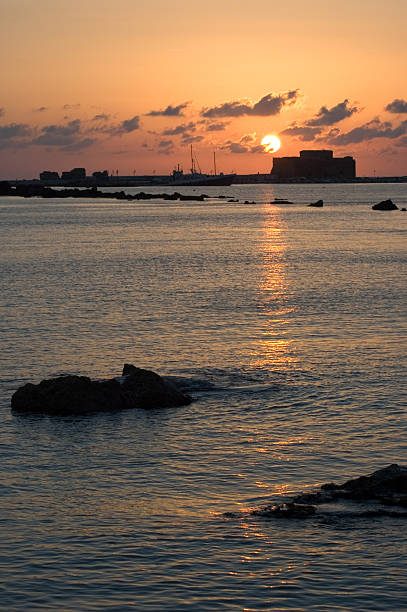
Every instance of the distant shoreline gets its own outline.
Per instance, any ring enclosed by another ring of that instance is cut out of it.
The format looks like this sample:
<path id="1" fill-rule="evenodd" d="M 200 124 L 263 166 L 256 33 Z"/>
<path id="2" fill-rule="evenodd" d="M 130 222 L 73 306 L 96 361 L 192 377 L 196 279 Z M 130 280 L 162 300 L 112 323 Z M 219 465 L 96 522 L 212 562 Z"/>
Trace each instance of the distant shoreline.
<path id="1" fill-rule="evenodd" d="M 146 176 L 113 176 L 103 180 L 99 180 L 92 177 L 75 181 L 42 181 L 39 179 L 13 179 L 15 180 L 3 179 L 11 186 L 31 186 L 73 188 L 110 187 L 178 187 L 170 181 L 168 176 L 144 175 Z M 244 174 L 242 175 L 236 175 L 232 185 L 257 184 L 337 184 L 390 183 L 407 183 L 407 176 L 375 177 L 357 177 L 352 179 L 334 178 L 321 179 L 302 177 L 287 179 L 278 179 L 268 174 Z"/>

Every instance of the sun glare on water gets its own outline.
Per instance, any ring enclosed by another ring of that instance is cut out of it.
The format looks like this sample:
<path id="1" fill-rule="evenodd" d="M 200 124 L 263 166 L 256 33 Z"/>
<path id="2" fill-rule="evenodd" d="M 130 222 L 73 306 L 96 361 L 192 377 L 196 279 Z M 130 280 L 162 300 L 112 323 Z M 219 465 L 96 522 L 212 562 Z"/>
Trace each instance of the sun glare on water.
<path id="1" fill-rule="evenodd" d="M 274 135 L 267 135 L 262 139 L 261 144 L 264 148 L 264 151 L 270 153 L 274 153 L 280 149 L 281 143 L 278 137 Z"/>

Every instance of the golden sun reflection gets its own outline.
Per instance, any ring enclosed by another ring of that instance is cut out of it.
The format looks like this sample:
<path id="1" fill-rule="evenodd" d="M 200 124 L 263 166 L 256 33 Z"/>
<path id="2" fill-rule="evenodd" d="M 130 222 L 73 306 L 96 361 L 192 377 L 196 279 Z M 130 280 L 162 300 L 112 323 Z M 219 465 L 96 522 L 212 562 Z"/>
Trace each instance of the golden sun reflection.
<path id="1" fill-rule="evenodd" d="M 286 370 L 292 367 L 296 360 L 288 333 L 287 328 L 290 321 L 289 316 L 294 309 L 289 303 L 289 285 L 285 270 L 285 252 L 287 247 L 285 242 L 283 222 L 280 209 L 266 205 L 264 212 L 264 219 L 263 238 L 261 245 L 263 260 L 263 275 L 258 289 L 259 305 L 259 314 L 263 319 L 261 324 L 262 330 L 262 335 L 257 344 L 257 352 L 254 365 L 258 367 L 272 367 Z"/>

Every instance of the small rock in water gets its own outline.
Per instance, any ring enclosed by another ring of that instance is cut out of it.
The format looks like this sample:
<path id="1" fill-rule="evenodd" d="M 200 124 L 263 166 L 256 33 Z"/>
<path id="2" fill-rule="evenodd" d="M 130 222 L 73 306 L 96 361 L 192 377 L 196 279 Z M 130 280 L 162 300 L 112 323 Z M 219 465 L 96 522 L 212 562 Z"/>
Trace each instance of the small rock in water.
<path id="1" fill-rule="evenodd" d="M 391 199 L 387 199 L 387 200 L 382 201 L 377 204 L 372 206 L 373 211 L 374 210 L 389 211 L 394 210 L 398 210 L 398 207 L 395 205 Z"/>
<path id="2" fill-rule="evenodd" d="M 319 200 L 313 203 L 308 204 L 308 207 L 323 207 L 323 200 Z"/>

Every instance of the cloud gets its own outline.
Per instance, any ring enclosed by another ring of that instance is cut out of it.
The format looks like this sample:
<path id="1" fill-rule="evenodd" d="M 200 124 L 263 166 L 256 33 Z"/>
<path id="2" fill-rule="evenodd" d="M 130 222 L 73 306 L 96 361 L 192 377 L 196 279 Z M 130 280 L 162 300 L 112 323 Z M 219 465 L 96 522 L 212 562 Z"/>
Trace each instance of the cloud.
<path id="1" fill-rule="evenodd" d="M 269 94 L 264 97 L 254 105 L 250 114 L 257 116 L 270 116 L 279 114 L 284 106 L 294 104 L 298 97 L 298 90 L 294 90 L 275 96 Z"/>
<path id="2" fill-rule="evenodd" d="M 306 126 L 329 126 L 339 122 L 359 111 L 358 107 L 349 105 L 349 100 L 345 99 L 344 101 L 329 109 L 325 106 L 322 106 L 316 116 L 316 117 L 306 122 Z"/>
<path id="3" fill-rule="evenodd" d="M 101 113 L 103 114 L 98 114 L 93 117 L 92 121 L 108 121 L 110 117 L 110 115 Z"/>
<path id="4" fill-rule="evenodd" d="M 281 134 L 289 136 L 298 137 L 300 140 L 308 142 L 314 140 L 321 132 L 323 128 L 315 127 L 299 126 L 295 124 L 290 127 L 282 131 Z"/>
<path id="5" fill-rule="evenodd" d="M 187 134 L 183 137 L 182 142 L 184 144 L 190 144 L 194 142 L 199 142 L 203 140 L 203 136 L 200 135 L 194 136 Z"/>
<path id="6" fill-rule="evenodd" d="M 298 90 L 290 90 L 292 91 L 282 93 L 278 95 L 268 94 L 254 104 L 247 101 L 239 101 L 227 102 L 215 107 L 209 108 L 205 108 L 201 110 L 201 116 L 208 118 L 216 118 L 239 117 L 250 115 L 255 116 L 270 116 L 279 114 L 284 106 L 294 104 L 299 95 Z"/>
<path id="7" fill-rule="evenodd" d="M 203 109 L 201 112 L 201 115 L 208 118 L 223 117 L 239 117 L 244 116 L 250 114 L 252 107 L 248 104 L 240 102 L 228 102 L 216 107 Z"/>
<path id="8" fill-rule="evenodd" d="M 137 115 L 132 118 L 127 120 L 122 121 L 120 125 L 119 124 L 118 132 L 122 134 L 126 133 L 130 133 L 134 131 L 139 129 L 140 126 L 139 121 L 139 115 L 138 117 Z"/>
<path id="9" fill-rule="evenodd" d="M 76 104 L 64 104 L 62 108 L 65 110 L 75 110 L 79 109 L 81 105 L 78 103 Z"/>
<path id="10" fill-rule="evenodd" d="M 15 139 L 24 138 L 31 135 L 32 131 L 31 127 L 27 124 L 23 124 L 11 123 L 11 124 L 0 126 L 0 140 L 5 141 L 9 140 L 12 141 Z"/>
<path id="11" fill-rule="evenodd" d="M 249 151 L 248 147 L 245 146 L 240 143 L 236 142 L 230 142 L 226 144 L 228 145 L 222 148 L 227 149 L 232 153 L 237 154 L 239 154 L 248 153 Z"/>
<path id="12" fill-rule="evenodd" d="M 75 119 L 64 125 L 55 125 L 55 124 L 44 126 L 41 130 L 41 134 L 31 142 L 33 145 L 58 146 L 62 147 L 72 145 L 78 143 L 78 136 L 81 130 L 81 123 L 79 119 Z"/>
<path id="13" fill-rule="evenodd" d="M 260 145 L 255 144 L 257 138 L 255 133 L 250 133 L 252 134 L 247 134 L 241 137 L 239 141 L 235 142 L 231 141 L 227 141 L 225 145 L 221 148 L 230 152 L 234 154 L 255 153 L 264 153 L 264 148 Z"/>
<path id="14" fill-rule="evenodd" d="M 401 99 L 395 99 L 385 107 L 385 110 L 391 113 L 399 114 L 406 113 L 407 113 L 407 103 L 405 100 Z"/>
<path id="15" fill-rule="evenodd" d="M 188 106 L 189 102 L 187 102 L 174 107 L 169 105 L 163 110 L 153 110 L 148 113 L 147 112 L 147 116 L 160 116 L 169 117 L 180 116 L 184 116 L 181 111 L 184 110 Z"/>
<path id="16" fill-rule="evenodd" d="M 330 144 L 342 145 L 355 144 L 371 140 L 377 138 L 383 138 L 396 139 L 403 135 L 407 134 L 407 120 L 403 121 L 400 125 L 394 128 L 390 122 L 383 122 L 377 118 L 361 126 L 357 127 L 346 133 L 339 134 L 327 139 Z"/>
<path id="17" fill-rule="evenodd" d="M 75 152 L 88 148 L 93 145 L 96 141 L 96 139 L 89 138 L 85 138 L 62 147 L 61 148 L 62 151 L 71 152 Z"/>
<path id="18" fill-rule="evenodd" d="M 34 112 L 37 112 L 42 113 L 49 109 L 48 108 L 44 106 L 41 106 L 41 107 L 33 109 Z"/>
<path id="19" fill-rule="evenodd" d="M 172 140 L 166 140 L 164 139 L 159 142 L 157 146 L 158 146 L 158 153 L 163 154 L 169 154 L 173 149 L 173 144 Z"/>
<path id="20" fill-rule="evenodd" d="M 403 147 L 401 148 L 407 147 L 407 135 L 401 138 L 394 144 L 398 147 Z"/>
<path id="21" fill-rule="evenodd" d="M 187 134 L 196 130 L 196 125 L 192 122 L 188 123 L 190 124 L 181 124 L 175 127 L 175 128 L 165 130 L 161 133 L 164 135 L 177 135 L 181 134 L 183 135 Z"/>
<path id="22" fill-rule="evenodd" d="M 206 127 L 206 131 L 222 131 L 226 129 L 227 123 L 209 123 Z"/>

